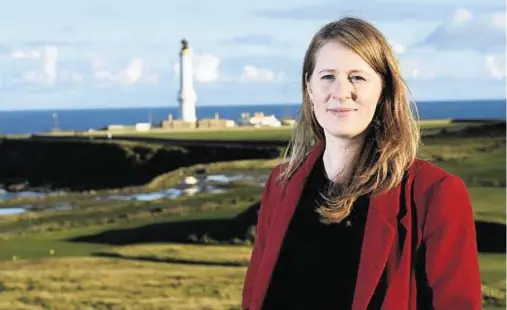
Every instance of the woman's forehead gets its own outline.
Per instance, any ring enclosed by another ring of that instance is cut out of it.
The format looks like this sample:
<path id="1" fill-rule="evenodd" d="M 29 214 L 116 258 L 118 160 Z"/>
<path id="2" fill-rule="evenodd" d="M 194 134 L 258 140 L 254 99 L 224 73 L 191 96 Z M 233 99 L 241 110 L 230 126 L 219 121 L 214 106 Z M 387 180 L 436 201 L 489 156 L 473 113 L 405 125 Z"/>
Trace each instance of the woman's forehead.
<path id="1" fill-rule="evenodd" d="M 315 56 L 315 67 L 314 72 L 350 73 L 353 72 L 362 72 L 370 74 L 374 72 L 374 71 L 363 58 L 342 44 L 334 42 L 330 42 L 321 47 L 317 52 Z"/>

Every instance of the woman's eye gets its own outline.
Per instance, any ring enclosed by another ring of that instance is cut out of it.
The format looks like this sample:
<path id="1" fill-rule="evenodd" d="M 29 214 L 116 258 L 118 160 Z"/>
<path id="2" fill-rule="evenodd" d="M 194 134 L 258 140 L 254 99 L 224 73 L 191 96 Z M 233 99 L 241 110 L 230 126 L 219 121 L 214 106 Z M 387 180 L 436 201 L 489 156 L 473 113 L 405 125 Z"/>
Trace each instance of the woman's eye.
<path id="1" fill-rule="evenodd" d="M 350 79 L 354 81 L 365 81 L 365 79 L 363 77 L 359 76 L 351 76 Z"/>
<path id="2" fill-rule="evenodd" d="M 335 77 L 332 75 L 325 75 L 321 77 L 323 78 L 321 79 L 327 80 L 332 79 Z"/>

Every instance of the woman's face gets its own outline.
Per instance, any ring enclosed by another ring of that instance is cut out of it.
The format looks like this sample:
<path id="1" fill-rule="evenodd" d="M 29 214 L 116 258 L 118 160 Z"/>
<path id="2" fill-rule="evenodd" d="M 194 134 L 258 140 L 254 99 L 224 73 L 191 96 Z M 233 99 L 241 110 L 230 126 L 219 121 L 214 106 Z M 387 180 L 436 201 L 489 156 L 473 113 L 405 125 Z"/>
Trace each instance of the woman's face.
<path id="1" fill-rule="evenodd" d="M 340 43 L 334 42 L 328 42 L 317 52 L 315 68 L 308 82 L 309 95 L 313 103 L 313 109 L 317 121 L 324 130 L 326 138 L 350 139 L 362 134 L 371 122 L 382 91 L 382 81 L 380 76 L 358 55 Z"/>

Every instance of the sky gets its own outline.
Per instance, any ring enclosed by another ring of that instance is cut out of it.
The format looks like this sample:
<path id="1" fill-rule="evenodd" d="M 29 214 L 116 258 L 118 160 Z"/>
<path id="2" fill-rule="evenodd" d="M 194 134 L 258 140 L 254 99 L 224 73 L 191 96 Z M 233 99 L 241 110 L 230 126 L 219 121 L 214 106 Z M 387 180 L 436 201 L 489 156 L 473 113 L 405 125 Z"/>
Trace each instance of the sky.
<path id="1" fill-rule="evenodd" d="M 179 83 L 179 52 L 182 38 L 186 38 L 193 52 L 194 78 L 198 105 L 216 105 L 298 103 L 301 97 L 299 81 L 303 56 L 312 37 L 323 25 L 346 15 L 366 18 L 383 32 L 396 52 L 405 79 L 415 101 L 441 100 L 504 99 L 506 90 L 506 27 L 505 2 L 501 0 L 478 1 L 472 0 L 373 0 L 338 1 L 334 0 L 260 0 L 254 1 L 218 0 L 213 1 L 113 0 L 49 0 L 43 1 L 18 0 L 3 4 L 0 13 L 0 110 L 59 109 L 176 106 Z"/>

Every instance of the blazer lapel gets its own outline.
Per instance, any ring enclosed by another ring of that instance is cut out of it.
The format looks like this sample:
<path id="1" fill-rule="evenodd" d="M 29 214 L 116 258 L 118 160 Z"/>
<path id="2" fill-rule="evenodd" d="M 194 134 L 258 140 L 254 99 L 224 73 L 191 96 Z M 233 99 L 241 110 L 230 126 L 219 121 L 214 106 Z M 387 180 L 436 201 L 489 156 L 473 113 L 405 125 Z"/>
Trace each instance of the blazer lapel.
<path id="1" fill-rule="evenodd" d="M 260 304 L 256 307 L 260 308 L 270 283 L 272 273 L 276 264 L 283 240 L 285 236 L 286 232 L 302 193 L 306 180 L 320 155 L 321 155 L 324 149 L 324 142 L 320 141 L 313 149 L 283 190 L 282 197 L 277 206 L 273 205 L 274 210 L 267 242 L 266 246 L 269 250 L 266 251 L 263 260 L 260 272 L 262 275 L 256 284 L 257 288 L 254 291 L 254 300 L 258 300 Z"/>
<path id="2" fill-rule="evenodd" d="M 386 193 L 375 195 L 371 197 L 361 253 L 356 288 L 354 296 L 352 310 L 365 310 L 368 305 L 388 259 L 395 235 L 396 218 L 399 208 L 399 187 Z M 325 147 L 325 142 L 321 141 L 315 147 L 284 189 L 278 206 L 274 206 L 273 218 L 270 224 L 270 231 L 266 245 L 269 250 L 266 251 L 261 264 L 259 273 L 263 276 L 259 276 L 254 292 L 252 309 L 260 309 L 269 285 L 272 273 L 276 264 L 283 240 L 301 195 L 308 176 Z"/>
<path id="3" fill-rule="evenodd" d="M 400 188 L 397 187 L 388 192 L 372 196 L 367 217 L 363 243 L 361 253 L 357 280 L 353 303 L 352 310 L 366 310 L 379 281 L 390 254 L 394 239 L 396 230 L 396 223 L 399 206 L 399 199 Z"/>

